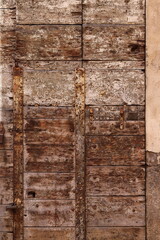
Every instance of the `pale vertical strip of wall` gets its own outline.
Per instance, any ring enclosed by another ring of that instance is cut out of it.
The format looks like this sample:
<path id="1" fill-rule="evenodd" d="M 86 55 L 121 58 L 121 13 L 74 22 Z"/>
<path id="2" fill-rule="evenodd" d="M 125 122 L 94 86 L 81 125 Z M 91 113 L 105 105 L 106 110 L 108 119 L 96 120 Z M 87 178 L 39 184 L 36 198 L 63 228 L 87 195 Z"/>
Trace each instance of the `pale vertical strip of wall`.
<path id="1" fill-rule="evenodd" d="M 146 205 L 147 213 L 147 240 L 160 240 L 160 164 L 159 166 L 160 160 L 159 156 L 160 150 L 160 0 L 147 0 L 146 5 L 147 8 L 146 13 L 147 13 L 146 20 L 146 82 L 147 86 L 146 91 L 146 139 L 147 161 L 147 190 L 146 194 L 147 198 L 147 207 Z"/>

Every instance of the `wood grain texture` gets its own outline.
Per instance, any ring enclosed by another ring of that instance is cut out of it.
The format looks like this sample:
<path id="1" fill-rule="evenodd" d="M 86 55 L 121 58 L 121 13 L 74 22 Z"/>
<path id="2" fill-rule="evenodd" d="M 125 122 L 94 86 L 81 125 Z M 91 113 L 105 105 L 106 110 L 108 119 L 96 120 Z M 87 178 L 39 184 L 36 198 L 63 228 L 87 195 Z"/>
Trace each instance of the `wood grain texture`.
<path id="1" fill-rule="evenodd" d="M 142 26 L 122 25 L 116 26 L 100 25 L 85 25 L 83 32 L 83 40 L 84 38 L 83 44 L 84 48 L 83 49 L 83 58 L 86 60 L 140 60 L 144 60 L 144 27 Z"/>
<path id="2" fill-rule="evenodd" d="M 48 146 L 34 145 L 36 144 L 30 145 L 30 144 L 26 146 L 25 145 L 24 151 L 25 171 L 28 172 L 74 172 L 75 162 L 75 150 L 73 145 L 56 145 L 52 144 Z"/>
<path id="3" fill-rule="evenodd" d="M 67 226 L 67 227 L 71 226 L 75 226 L 75 202 L 74 200 L 70 200 L 44 201 L 40 201 L 36 200 L 38 201 L 25 201 L 24 223 L 25 226 L 39 226 L 37 227 L 49 226 L 53 227 L 54 226 L 63 226 L 61 227 Z"/>
<path id="4" fill-rule="evenodd" d="M 23 26 L 18 26 L 16 32 L 17 40 L 17 44 L 16 59 L 21 60 L 76 60 L 81 59 L 81 26 L 75 25 L 49 25 L 37 26 L 33 25 L 29 26 L 25 25 Z"/>
<path id="5" fill-rule="evenodd" d="M 89 227 L 87 231 L 87 240 L 124 240 L 145 240 L 145 228 L 139 227 L 126 227 L 128 228 L 122 227 L 110 227 L 104 228 L 106 227 L 101 228 L 91 227 L 93 228 Z"/>
<path id="6" fill-rule="evenodd" d="M 65 119 L 69 120 L 70 119 L 74 119 L 74 115 L 75 115 L 73 107 L 55 107 L 49 106 L 51 107 L 37 106 L 25 106 L 24 109 L 24 118 L 27 119 L 61 119 Z"/>
<path id="7" fill-rule="evenodd" d="M 58 227 L 54 228 L 48 227 L 50 228 L 44 227 L 46 228 L 40 227 L 42 228 L 31 227 L 33 228 L 25 228 L 24 233 L 24 240 L 28 240 L 28 239 L 32 240 L 36 240 L 42 238 L 44 240 L 56 239 L 57 240 L 64 240 L 64 236 L 65 238 L 65 240 L 75 240 L 75 229 L 70 227 L 64 227 L 62 228 Z"/>
<path id="8" fill-rule="evenodd" d="M 86 201 L 85 197 L 86 185 L 86 171 L 85 164 L 86 166 L 85 159 L 85 70 L 82 68 L 78 68 L 80 69 L 76 69 L 75 92 L 75 179 L 76 183 L 75 190 L 76 191 L 75 198 L 76 207 L 75 210 L 75 216 L 76 220 L 75 224 L 75 231 L 76 239 L 78 240 L 82 240 L 86 238 Z"/>
<path id="9" fill-rule="evenodd" d="M 24 70 L 24 105 L 43 105 L 48 106 L 52 105 L 57 106 L 71 106 L 74 104 L 75 88 L 75 69 L 81 66 L 81 62 L 75 62 L 63 61 L 59 62 L 57 61 L 53 62 L 43 61 L 34 61 L 29 62 L 24 62 L 20 64 Z"/>
<path id="10" fill-rule="evenodd" d="M 4 178 L 1 177 L 0 180 L 0 204 L 8 204 L 13 202 L 13 181 L 12 177 L 13 171 L 9 174 L 12 176 L 8 177 L 8 176 Z"/>
<path id="11" fill-rule="evenodd" d="M 91 105 L 106 105 L 104 104 L 111 105 L 109 104 L 116 105 L 126 104 L 130 105 L 135 104 L 139 105 L 143 105 L 145 100 L 145 83 L 144 66 L 135 66 L 134 62 L 127 63 L 128 66 L 125 66 L 126 61 L 118 65 L 115 61 L 115 66 L 113 62 L 112 65 L 104 61 L 98 62 L 89 61 L 84 63 L 84 66 L 86 70 L 86 104 Z"/>
<path id="12" fill-rule="evenodd" d="M 57 120 L 47 119 L 26 119 L 24 125 L 25 123 L 25 143 L 28 144 L 32 144 L 36 145 L 38 144 L 42 145 L 49 144 L 56 144 L 63 145 L 70 144 L 74 144 L 74 124 L 73 120 L 61 120 L 55 119 Z"/>
<path id="13" fill-rule="evenodd" d="M 10 233 L 0 232 L 0 239 L 3 240 L 13 240 L 13 233 Z"/>
<path id="14" fill-rule="evenodd" d="M 121 135 L 125 136 L 126 135 L 144 135 L 144 107 L 142 106 L 127 106 L 123 105 L 125 106 L 105 106 L 99 107 L 101 106 L 94 107 L 88 106 L 86 109 L 86 134 L 89 135 Z"/>
<path id="15" fill-rule="evenodd" d="M 25 173 L 24 176 L 24 184 L 25 198 L 27 199 L 31 198 L 32 199 L 73 199 L 75 196 L 75 181 L 74 174 L 72 173 L 63 173 L 65 174 L 59 173 Z"/>
<path id="16" fill-rule="evenodd" d="M 87 165 L 95 166 L 102 165 L 140 165 L 145 164 L 145 140 L 143 136 L 91 136 L 86 138 L 86 159 Z"/>
<path id="17" fill-rule="evenodd" d="M 95 195 L 99 196 L 106 195 L 110 196 L 111 195 L 144 195 L 145 193 L 145 169 L 141 167 L 109 167 L 100 166 L 102 167 L 95 166 L 97 167 L 87 167 L 87 185 L 86 189 L 87 193 L 88 196 Z"/>
<path id="18" fill-rule="evenodd" d="M 3 231 L 8 232 L 6 231 L 10 232 L 13 231 L 13 211 L 7 210 L 6 209 L 6 205 L 0 205 L 0 231 L 3 232 Z"/>
<path id="19" fill-rule="evenodd" d="M 0 8 L 11 8 L 15 7 L 15 0 L 1 0 L 0 4 Z"/>
<path id="20" fill-rule="evenodd" d="M 145 224 L 145 201 L 144 197 L 94 197 L 90 198 L 87 198 L 87 225 L 90 226 L 144 226 Z"/>
<path id="21" fill-rule="evenodd" d="M 144 22 L 145 8 L 145 4 L 144 0 L 129 0 L 124 1 L 118 0 L 113 1 L 101 0 L 100 1 L 96 0 L 84 0 L 83 9 L 83 13 L 84 23 L 93 23 L 100 24 L 104 23 L 111 24 L 143 24 Z"/>
<path id="22" fill-rule="evenodd" d="M 28 0 L 24 2 L 23 0 L 17 0 L 17 5 L 18 9 L 17 14 L 18 23 L 23 24 L 80 24 L 81 22 L 81 17 L 82 11 L 81 0 L 77 0 L 73 2 L 72 0 L 66 0 L 68 1 L 63 0 L 57 1 L 59 0 L 53 0 L 37 1 L 32 1 Z"/>
<path id="23" fill-rule="evenodd" d="M 13 173 L 13 154 L 12 150 L 0 150 L 0 177 L 11 177 Z"/>

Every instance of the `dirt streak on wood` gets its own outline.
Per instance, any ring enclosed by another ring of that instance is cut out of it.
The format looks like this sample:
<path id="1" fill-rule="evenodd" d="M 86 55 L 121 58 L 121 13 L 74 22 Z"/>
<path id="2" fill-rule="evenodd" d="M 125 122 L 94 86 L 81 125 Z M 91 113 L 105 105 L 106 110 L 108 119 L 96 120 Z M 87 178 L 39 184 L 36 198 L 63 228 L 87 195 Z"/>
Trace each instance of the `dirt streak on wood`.
<path id="1" fill-rule="evenodd" d="M 14 239 L 17 240 L 22 240 L 23 238 L 23 71 L 20 67 L 15 67 L 13 70 L 13 87 L 14 99 L 13 97 L 14 103 L 13 111 L 14 137 L 13 158 L 13 174 L 14 176 L 13 180 L 14 193 L 13 198 L 14 204 L 16 204 L 18 208 L 14 211 Z"/>
<path id="2" fill-rule="evenodd" d="M 86 186 L 85 165 L 85 73 L 83 68 L 80 68 L 76 70 L 75 91 L 75 164 L 76 188 L 75 186 L 76 192 L 76 206 L 75 213 L 76 229 L 75 227 L 76 235 L 76 240 L 82 240 L 86 239 L 86 212 L 85 191 Z"/>

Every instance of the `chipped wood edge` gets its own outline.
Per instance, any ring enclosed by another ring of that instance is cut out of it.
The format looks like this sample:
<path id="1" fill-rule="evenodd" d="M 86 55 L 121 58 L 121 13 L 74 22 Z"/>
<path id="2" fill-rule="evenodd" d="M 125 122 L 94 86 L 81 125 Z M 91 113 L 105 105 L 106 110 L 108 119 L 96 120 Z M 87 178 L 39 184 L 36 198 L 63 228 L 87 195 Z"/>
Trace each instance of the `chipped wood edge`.
<path id="1" fill-rule="evenodd" d="M 23 238 L 23 87 L 22 68 L 18 67 L 14 67 L 13 72 L 13 130 L 13 138 L 14 142 L 13 151 L 13 197 L 14 204 L 18 207 L 14 210 L 13 229 L 14 235 L 13 239 L 16 240 L 22 240 Z"/>
<path id="2" fill-rule="evenodd" d="M 86 239 L 86 209 L 85 194 L 86 188 L 85 159 L 85 72 L 83 68 L 78 68 L 77 70 L 76 68 L 75 90 L 75 162 L 76 160 L 75 164 L 76 192 L 75 215 L 75 234 L 76 240 L 82 240 Z"/>

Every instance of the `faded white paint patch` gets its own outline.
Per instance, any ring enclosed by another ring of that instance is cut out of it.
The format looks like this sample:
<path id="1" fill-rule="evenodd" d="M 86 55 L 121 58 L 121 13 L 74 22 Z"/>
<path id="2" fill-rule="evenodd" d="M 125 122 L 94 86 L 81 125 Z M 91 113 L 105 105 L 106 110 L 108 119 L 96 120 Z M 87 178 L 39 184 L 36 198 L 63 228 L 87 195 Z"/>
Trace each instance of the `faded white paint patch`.
<path id="1" fill-rule="evenodd" d="M 147 82 L 146 97 L 146 150 L 157 153 L 160 152 L 160 29 L 159 24 L 160 8 L 160 4 L 159 0 L 147 0 L 147 59 L 146 57 L 147 64 L 146 73 L 147 78 L 146 80 Z"/>

